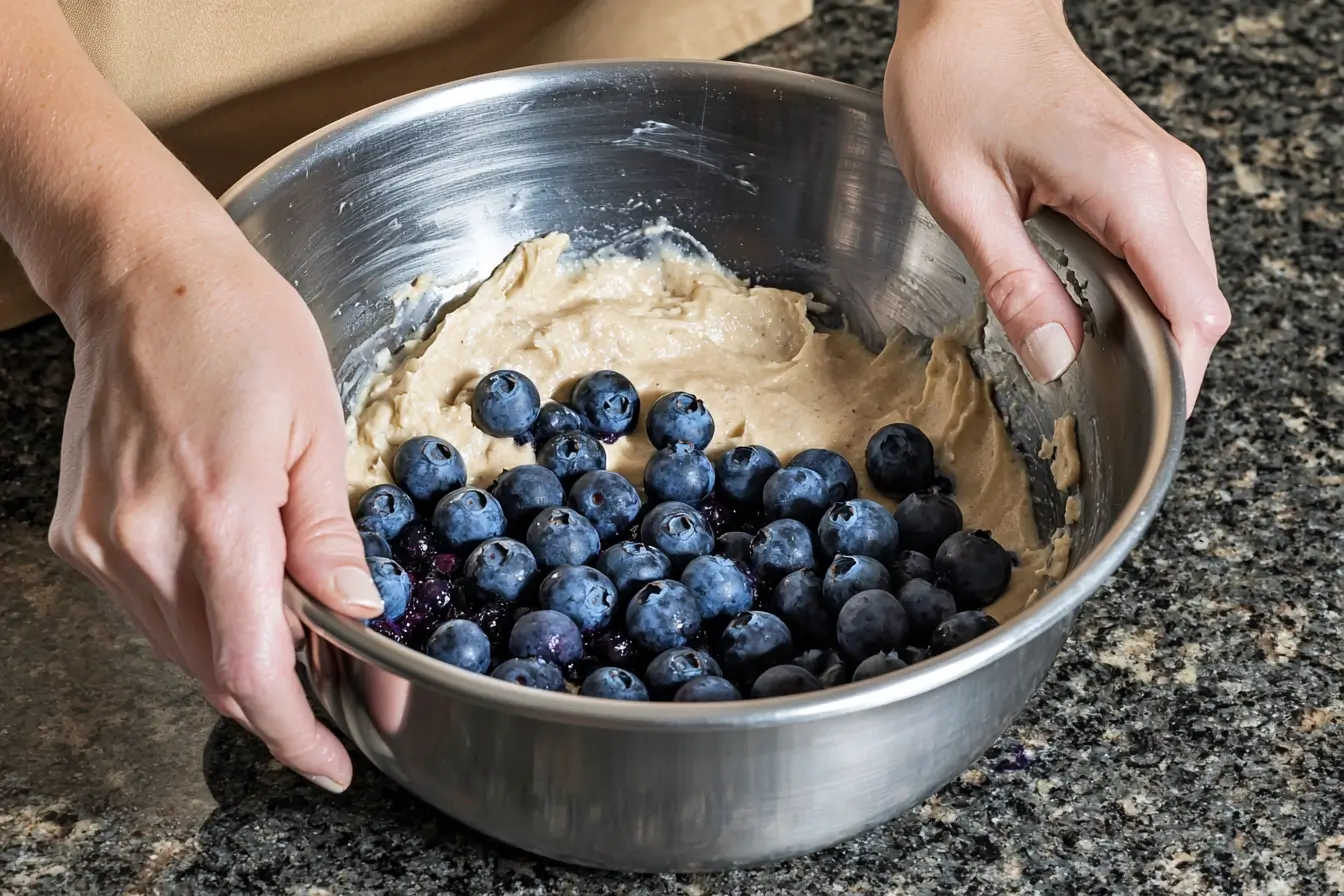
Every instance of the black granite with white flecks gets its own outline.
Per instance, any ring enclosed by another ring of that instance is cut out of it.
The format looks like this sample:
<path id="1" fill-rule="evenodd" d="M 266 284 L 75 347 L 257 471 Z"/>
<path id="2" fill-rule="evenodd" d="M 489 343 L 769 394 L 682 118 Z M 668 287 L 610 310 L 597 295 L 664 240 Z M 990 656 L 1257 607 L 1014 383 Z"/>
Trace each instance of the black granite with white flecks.
<path id="1" fill-rule="evenodd" d="M 837 848 L 760 871 L 689 877 L 626 877 L 557 866 L 486 841 L 426 808 L 362 764 L 349 794 L 330 797 L 276 766 L 246 733 L 216 720 L 185 679 L 155 662 L 110 604 L 49 556 L 43 531 L 55 497 L 62 406 L 72 378 L 69 344 L 56 323 L 44 321 L 0 340 L 0 893 L 575 894 L 1072 893 L 1312 894 L 1344 891 L 1344 292 L 1344 7 L 1337 0 L 1069 1 L 1074 30 L 1095 60 L 1159 122 L 1202 152 L 1210 168 L 1213 233 L 1235 322 L 1211 368 L 1180 471 L 1158 522 L 1117 575 L 1090 603 L 1046 684 L 984 760 L 908 816 Z M 813 19 L 740 57 L 878 87 L 896 20 L 891 2 L 820 0 Z"/>

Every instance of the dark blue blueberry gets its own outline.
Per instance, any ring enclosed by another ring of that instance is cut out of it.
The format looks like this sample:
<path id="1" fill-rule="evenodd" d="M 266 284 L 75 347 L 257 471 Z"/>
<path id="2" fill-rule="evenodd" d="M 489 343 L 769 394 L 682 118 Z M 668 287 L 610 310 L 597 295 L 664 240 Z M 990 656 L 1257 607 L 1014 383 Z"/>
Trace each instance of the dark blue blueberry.
<path id="1" fill-rule="evenodd" d="M 539 446 L 555 436 L 568 432 L 583 430 L 583 422 L 577 412 L 565 405 L 554 401 L 549 401 L 541 406 L 537 419 L 533 425 L 531 433 L 534 443 Z"/>
<path id="2" fill-rule="evenodd" d="M 650 698 L 647 689 L 637 676 L 626 670 L 615 667 L 603 667 L 595 670 L 584 679 L 579 691 L 580 696 L 598 698 L 632 701 L 646 701 Z"/>
<path id="3" fill-rule="evenodd" d="M 934 582 L 936 578 L 933 561 L 929 556 L 915 551 L 899 551 L 890 569 L 891 575 L 891 586 L 888 590 L 896 591 L 909 581 L 918 579 L 930 582 Z"/>
<path id="4" fill-rule="evenodd" d="M 662 396 L 653 404 L 646 416 L 646 430 L 650 441 L 657 450 L 677 442 L 687 442 L 702 451 L 710 445 L 715 429 L 714 421 L 702 402 L 692 394 L 684 392 L 672 392 Z"/>
<path id="5" fill-rule="evenodd" d="M 908 667 L 907 663 L 894 652 L 884 652 L 875 654 L 862 661 L 856 668 L 852 680 L 856 683 Z"/>
<path id="6" fill-rule="evenodd" d="M 393 458 L 392 473 L 394 481 L 421 507 L 433 507 L 442 496 L 465 485 L 467 481 L 467 469 L 463 457 L 451 443 L 433 436 L 420 436 L 408 440 L 401 445 Z"/>
<path id="7" fill-rule="evenodd" d="M 374 557 L 366 560 L 373 581 L 383 601 L 384 607 L 383 617 L 389 620 L 395 620 L 405 614 L 412 592 L 412 582 L 405 570 L 393 559 Z"/>
<path id="8" fill-rule="evenodd" d="M 752 540 L 750 551 L 751 569 L 766 586 L 772 586 L 789 573 L 801 569 L 816 569 L 816 563 L 811 531 L 802 523 L 791 519 L 775 520 L 763 527 Z"/>
<path id="9" fill-rule="evenodd" d="M 391 559 L 393 555 L 388 541 L 381 535 L 371 529 L 359 528 L 359 532 L 362 541 L 364 554 L 366 558 L 378 557 Z"/>
<path id="10" fill-rule="evenodd" d="M 648 651 L 656 653 L 684 645 L 699 632 L 701 620 L 694 595 L 683 585 L 675 580 L 665 579 L 647 584 L 633 597 L 627 607 L 625 619 L 627 632 L 638 646 Z"/>
<path id="11" fill-rule="evenodd" d="M 568 505 L 582 514 L 594 527 L 602 543 L 609 543 L 628 530 L 638 517 L 641 507 L 641 499 L 635 487 L 619 473 L 603 470 L 595 470 L 584 474 L 569 488 Z"/>
<path id="12" fill-rule="evenodd" d="M 397 536 L 389 541 L 393 557 L 409 572 L 417 576 L 429 575 L 432 562 L 440 550 L 440 546 L 431 526 L 418 519 L 405 526 Z"/>
<path id="13" fill-rule="evenodd" d="M 790 662 L 795 653 L 790 631 L 785 623 L 776 616 L 768 612 L 753 610 L 735 617 L 724 630 L 719 639 L 719 656 L 727 678 L 747 686 L 768 668 Z"/>
<path id="14" fill-rule="evenodd" d="M 633 670 L 642 665 L 641 658 L 645 656 L 631 638 L 625 633 L 618 631 L 609 631 L 595 637 L 589 646 L 590 653 L 602 665 L 615 666 L 629 670 Z"/>
<path id="15" fill-rule="evenodd" d="M 908 622 L 911 643 L 920 646 L 927 645 L 935 629 L 943 622 L 957 613 L 957 603 L 952 594 L 944 589 L 925 581 L 917 579 L 903 585 L 897 593 L 897 597 L 905 611 Z"/>
<path id="16" fill-rule="evenodd" d="M 780 461 L 773 451 L 763 446 L 749 445 L 732 448 L 721 455 L 716 465 L 716 483 L 719 493 L 727 500 L 752 507 L 761 505 L 764 486 L 775 472 L 781 468 Z"/>
<path id="17" fill-rule="evenodd" d="M 606 465 L 606 452 L 602 444 L 593 437 L 582 432 L 570 431 L 554 437 L 543 443 L 537 452 L 537 462 L 557 476 L 563 486 L 567 487 L 588 471 L 604 469 Z"/>
<path id="18" fill-rule="evenodd" d="M 641 588 L 650 582 L 670 577 L 672 573 L 672 564 L 668 557 L 656 548 L 639 542 L 625 541 L 613 545 L 602 551 L 594 563 L 595 568 L 604 574 L 615 586 L 620 600 L 627 601 Z"/>
<path id="19" fill-rule="evenodd" d="M 927 648 L 923 648 L 912 646 L 908 646 L 901 649 L 897 652 L 900 658 L 908 665 L 913 665 L 929 658 L 930 654 Z"/>
<path id="20" fill-rule="evenodd" d="M 573 388 L 569 404 L 579 414 L 589 432 L 608 438 L 623 436 L 633 431 L 637 423 L 640 410 L 640 399 L 631 381 L 615 371 L 603 370 L 588 375 L 580 379 Z"/>
<path id="21" fill-rule="evenodd" d="M 904 610 L 897 598 L 888 592 L 880 590 L 870 590 L 859 593 L 846 602 L 838 615 L 836 627 L 837 642 L 841 653 L 850 663 L 858 663 L 877 653 L 895 651 L 906 645 L 909 636 L 908 623 Z"/>
<path id="22" fill-rule="evenodd" d="M 816 448 L 803 450 L 789 462 L 789 468 L 809 468 L 822 476 L 827 488 L 827 505 L 856 498 L 858 494 L 857 478 L 851 465 L 843 456 L 831 450 Z"/>
<path id="23" fill-rule="evenodd" d="M 530 550 L 522 543 L 512 538 L 496 537 L 482 542 L 467 556 L 460 581 L 462 586 L 473 599 L 480 601 L 515 601 L 527 592 L 536 579 L 538 566 Z"/>
<path id="24" fill-rule="evenodd" d="M 797 645 L 804 646 L 826 644 L 834 630 L 833 616 L 827 609 L 822 597 L 822 582 L 812 570 L 797 570 L 785 576 L 775 587 L 770 604 L 770 609 L 787 624 Z"/>
<path id="25" fill-rule="evenodd" d="M 560 669 L 553 664 L 542 659 L 529 657 L 508 659 L 501 663 L 490 673 L 493 678 L 530 688 L 557 692 L 565 690 L 565 682 Z"/>
<path id="26" fill-rule="evenodd" d="M 723 702 L 743 699 L 737 687 L 727 680 L 717 676 L 699 676 L 688 681 L 679 688 L 673 698 L 673 702 Z"/>
<path id="27" fill-rule="evenodd" d="M 872 436 L 866 448 L 865 460 L 867 471 L 874 484 L 881 492 L 892 497 L 903 498 L 907 495 L 929 489 L 934 483 L 936 475 L 933 446 L 925 434 L 914 425 L 903 423 L 885 425 Z"/>
<path id="28" fill-rule="evenodd" d="M 509 603 L 495 602 L 485 604 L 476 610 L 469 618 L 481 628 L 490 640 L 496 651 L 503 653 L 514 623 L 516 606 Z"/>
<path id="29" fill-rule="evenodd" d="M 540 399 L 538 391 L 530 379 L 515 370 L 496 370 L 481 377 L 474 389 L 471 403 L 473 424 L 488 435 L 499 437 L 514 437 L 522 434 L 532 427 L 539 413 Z"/>
<path id="30" fill-rule="evenodd" d="M 406 612 L 437 624 L 452 616 L 459 615 L 464 606 L 455 583 L 443 579 L 429 578 L 414 583 L 411 597 Z"/>
<path id="31" fill-rule="evenodd" d="M 934 632 L 930 640 L 929 655 L 936 655 L 949 651 L 968 643 L 997 627 L 998 623 L 994 618 L 979 610 L 971 610 L 958 613 L 943 622 Z"/>
<path id="32" fill-rule="evenodd" d="M 586 634 L 602 629 L 609 623 L 618 600 L 616 588 L 608 578 L 596 569 L 586 566 L 561 566 L 554 569 L 543 578 L 538 589 L 538 607 L 564 613 Z"/>
<path id="33" fill-rule="evenodd" d="M 789 518 L 797 520 L 814 527 L 829 504 L 826 482 L 816 471 L 802 467 L 786 467 L 773 474 L 767 482 L 762 493 L 762 505 L 766 516 L 771 519 Z"/>
<path id="34" fill-rule="evenodd" d="M 833 649 L 812 649 L 795 658 L 794 664 L 803 668 L 819 678 L 824 688 L 834 687 L 845 683 L 849 680 L 847 668 L 837 652 Z"/>
<path id="35" fill-rule="evenodd" d="M 711 553 L 714 547 L 714 536 L 700 513 L 689 505 L 681 502 L 666 502 L 655 506 L 647 513 L 640 526 L 640 538 L 644 543 L 657 548 L 669 558 L 675 570 L 681 568 L 694 557 Z"/>
<path id="36" fill-rule="evenodd" d="M 549 469 L 540 465 L 524 465 L 504 471 L 497 479 L 491 488 L 491 492 L 499 502 L 511 527 L 527 526 L 542 509 L 565 504 L 565 490 L 558 477 Z"/>
<path id="37" fill-rule="evenodd" d="M 516 620 L 508 639 L 509 653 L 516 657 L 536 657 L 559 666 L 575 661 L 582 653 L 582 636 L 576 624 L 566 615 L 556 611 L 543 609 L 528 612 Z"/>
<path id="38" fill-rule="evenodd" d="M 507 524 L 501 505 L 492 495 L 478 488 L 466 487 L 454 491 L 443 497 L 435 508 L 433 516 L 433 527 L 435 533 L 451 551 L 466 552 L 487 539 L 503 535 Z"/>
<path id="39" fill-rule="evenodd" d="M 566 681 L 578 686 L 591 674 L 603 665 L 590 655 L 585 653 L 577 660 L 562 667 L 561 671 Z"/>
<path id="40" fill-rule="evenodd" d="M 713 465 L 702 452 L 689 443 L 679 442 L 660 449 L 651 456 L 644 469 L 644 488 L 651 502 L 658 503 L 673 501 L 691 504 L 700 502 L 710 495 L 713 489 L 715 477 Z"/>
<path id="41" fill-rule="evenodd" d="M 542 510 L 535 518 L 526 531 L 526 544 L 533 554 L 540 568 L 547 569 L 568 565 L 582 566 L 588 563 L 598 554 L 600 543 L 596 530 L 579 512 L 567 507 L 553 507 Z"/>
<path id="42" fill-rule="evenodd" d="M 934 567 L 938 578 L 956 598 L 960 610 L 979 610 L 993 603 L 1007 590 L 1013 569 L 1012 559 L 1008 552 L 992 538 L 987 530 L 970 530 L 955 533 L 943 542 L 934 558 Z"/>
<path id="43" fill-rule="evenodd" d="M 885 565 L 893 560 L 897 551 L 898 531 L 896 520 L 885 508 L 873 501 L 865 499 L 855 499 L 832 505 L 824 514 L 818 526 L 818 540 L 828 556 L 842 554 L 872 557 Z"/>
<path id="44" fill-rule="evenodd" d="M 810 672 L 795 665 L 783 664 L 767 669 L 756 678 L 750 690 L 750 698 L 759 699 L 794 695 L 821 690 L 823 686 L 820 680 Z"/>
<path id="45" fill-rule="evenodd" d="M 962 529 L 963 517 L 960 509 L 952 498 L 942 494 L 930 492 L 910 494 L 900 502 L 894 513 L 899 530 L 901 547 L 933 557 L 944 540 Z"/>
<path id="46" fill-rule="evenodd" d="M 390 540 L 394 538 L 410 523 L 415 519 L 416 511 L 411 497 L 395 485 L 385 484 L 371 487 L 360 497 L 355 515 L 357 524 Z"/>
<path id="47" fill-rule="evenodd" d="M 871 557 L 840 554 L 833 559 L 825 574 L 822 583 L 823 602 L 831 614 L 836 615 L 847 601 L 856 594 L 868 590 L 891 590 L 889 572 L 881 563 Z"/>
<path id="48" fill-rule="evenodd" d="M 670 699 L 684 683 L 694 678 L 706 675 L 719 676 L 723 673 L 717 662 L 705 652 L 688 647 L 678 647 L 669 649 L 657 655 L 649 664 L 644 675 L 644 679 L 651 693 L 656 699 L 665 700 Z"/>
<path id="49" fill-rule="evenodd" d="M 750 547 L 753 536 L 747 532 L 737 531 L 731 531 L 723 534 L 716 541 L 714 549 L 715 553 L 742 564 L 749 566 L 750 562 Z"/>
<path id="50" fill-rule="evenodd" d="M 693 559 L 687 564 L 680 577 L 680 581 L 695 595 L 702 619 L 708 619 L 725 616 L 736 616 L 750 609 L 753 599 L 753 584 L 743 568 L 730 558 L 714 555 L 703 555 Z"/>
<path id="51" fill-rule="evenodd" d="M 491 645 L 488 638 L 479 626 L 467 619 L 452 619 L 438 626 L 429 638 L 425 650 L 429 656 L 442 662 L 479 674 L 488 671 L 491 658 Z"/>

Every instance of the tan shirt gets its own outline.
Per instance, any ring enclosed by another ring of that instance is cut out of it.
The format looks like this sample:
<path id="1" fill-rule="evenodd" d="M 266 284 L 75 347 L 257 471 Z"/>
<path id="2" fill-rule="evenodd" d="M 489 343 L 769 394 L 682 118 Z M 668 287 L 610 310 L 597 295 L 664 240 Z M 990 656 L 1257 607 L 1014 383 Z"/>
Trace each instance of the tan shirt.
<path id="1" fill-rule="evenodd" d="M 79 40 L 119 94 L 216 196 L 272 153 L 336 119 L 386 99 L 480 73 L 552 61 L 605 58 L 720 58 L 808 17 L 813 0 L 303 0 L 62 0 L 61 5 Z M 47 312 L 0 243 L 0 329 L 11 327 Z"/>

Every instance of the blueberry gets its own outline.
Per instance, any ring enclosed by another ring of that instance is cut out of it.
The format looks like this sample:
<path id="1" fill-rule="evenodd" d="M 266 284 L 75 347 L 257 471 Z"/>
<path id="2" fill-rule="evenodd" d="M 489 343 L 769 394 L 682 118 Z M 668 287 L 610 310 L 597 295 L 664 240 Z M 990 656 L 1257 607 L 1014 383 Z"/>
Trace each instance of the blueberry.
<path id="1" fill-rule="evenodd" d="M 638 542 L 624 541 L 613 545 L 602 551 L 594 563 L 595 568 L 607 577 L 614 585 L 620 600 L 627 601 L 642 587 L 652 581 L 670 577 L 672 573 L 672 564 L 668 557 L 656 548 Z"/>
<path id="2" fill-rule="evenodd" d="M 978 610 L 990 605 L 1008 589 L 1013 566 L 1010 554 L 984 530 L 970 530 L 956 533 L 945 540 L 934 557 L 934 568 L 939 578 L 953 594 L 960 610 Z"/>
<path id="3" fill-rule="evenodd" d="M 679 688 L 673 698 L 673 702 L 719 702 L 741 700 L 741 695 L 736 686 L 724 678 L 716 676 L 699 676 L 688 681 Z"/>
<path id="4" fill-rule="evenodd" d="M 455 551 L 469 551 L 484 540 L 503 535 L 507 524 L 501 505 L 492 495 L 478 488 L 466 487 L 456 490 L 443 497 L 435 508 L 433 516 L 433 530 L 449 549 Z"/>
<path id="5" fill-rule="evenodd" d="M 856 667 L 852 680 L 856 683 L 905 668 L 907 664 L 894 652 L 885 652 L 872 655 L 863 661 Z"/>
<path id="6" fill-rule="evenodd" d="M 944 621 L 934 632 L 930 640 L 929 655 L 936 655 L 949 651 L 968 643 L 997 627 L 999 623 L 992 617 L 980 610 L 971 610 L 958 613 Z"/>
<path id="7" fill-rule="evenodd" d="M 594 638 L 589 647 L 590 652 L 600 664 L 610 666 L 615 666 L 629 670 L 633 670 L 641 664 L 642 652 L 628 635 L 618 631 L 608 631 Z"/>
<path id="8" fill-rule="evenodd" d="M 674 570 L 684 567 L 689 560 L 697 556 L 711 553 L 714 547 L 714 537 L 701 514 L 689 505 L 681 502 L 665 502 L 651 508 L 640 525 L 640 538 L 644 543 L 657 548 L 670 559 Z"/>
<path id="9" fill-rule="evenodd" d="M 439 544 L 432 528 L 420 520 L 415 520 L 405 526 L 397 536 L 389 541 L 393 557 L 406 569 L 417 574 L 425 573 L 439 551 Z"/>
<path id="10" fill-rule="evenodd" d="M 395 485 L 384 484 L 372 487 L 363 494 L 358 503 L 355 517 L 359 525 L 390 540 L 396 537 L 404 527 L 413 521 L 416 515 L 414 504 L 410 496 Z"/>
<path id="11" fill-rule="evenodd" d="M 359 528 L 359 533 L 362 540 L 364 554 L 366 558 L 378 557 L 392 559 L 392 551 L 388 541 L 381 535 L 371 529 Z"/>
<path id="12" fill-rule="evenodd" d="M 871 557 L 839 554 L 832 561 L 826 572 L 822 582 L 822 593 L 824 604 L 831 614 L 838 614 L 843 605 L 855 594 L 868 590 L 889 590 L 890 578 L 887 568 Z"/>
<path id="13" fill-rule="evenodd" d="M 957 613 L 957 602 L 951 593 L 931 583 L 917 579 L 903 585 L 897 593 L 897 597 L 905 611 L 909 627 L 911 644 L 927 645 L 935 629 L 944 621 Z"/>
<path id="14" fill-rule="evenodd" d="M 581 432 L 571 431 L 553 437 L 541 445 L 537 452 L 537 462 L 557 476 L 564 487 L 570 485 L 581 476 L 590 471 L 604 469 L 606 465 L 606 452 L 602 444 L 593 437 Z"/>
<path id="15" fill-rule="evenodd" d="M 554 401 L 549 401 L 541 406 L 538 416 L 532 427 L 531 434 L 535 444 L 540 445 L 558 435 L 571 431 L 582 431 L 584 423 L 577 412 L 565 405 Z"/>
<path id="16" fill-rule="evenodd" d="M 776 616 L 765 611 L 753 610 L 735 617 L 724 630 L 719 641 L 719 655 L 727 677 L 731 680 L 747 685 L 768 668 L 790 662 L 795 653 L 790 632 L 786 624 Z"/>
<path id="17" fill-rule="evenodd" d="M 569 490 L 568 505 L 582 514 L 594 527 L 602 543 L 610 543 L 628 529 L 638 517 L 641 507 L 640 497 L 634 486 L 619 473 L 603 470 L 595 470 L 584 474 L 576 480 Z"/>
<path id="18" fill-rule="evenodd" d="M 739 563 L 750 566 L 750 547 L 753 536 L 747 532 L 737 531 L 731 531 L 725 533 L 717 538 L 714 549 L 715 553 Z"/>
<path id="19" fill-rule="evenodd" d="M 889 590 L 896 591 L 909 581 L 917 579 L 932 582 L 936 579 L 933 561 L 929 556 L 915 551 L 899 551 L 890 569 L 891 575 L 891 586 Z"/>
<path id="20" fill-rule="evenodd" d="M 687 564 L 680 577 L 681 583 L 687 587 L 695 597 L 702 619 L 708 619 L 725 616 L 736 616 L 750 609 L 753 599 L 753 585 L 746 572 L 734 561 L 725 557 L 713 555 L 703 555 L 693 559 Z"/>
<path id="21" fill-rule="evenodd" d="M 789 462 L 789 468 L 809 468 L 822 476 L 827 488 L 827 505 L 856 498 L 858 494 L 857 478 L 851 465 L 843 456 L 831 450 L 816 448 L 803 450 Z"/>
<path id="22" fill-rule="evenodd" d="M 671 579 L 663 579 L 645 585 L 631 600 L 626 609 L 625 621 L 628 634 L 637 645 L 650 652 L 661 652 L 670 648 L 683 646 L 699 632 L 701 620 L 695 597 L 683 584 Z"/>
<path id="23" fill-rule="evenodd" d="M 783 519 L 771 522 L 762 528 L 753 539 L 750 548 L 750 561 L 753 572 L 768 586 L 772 586 L 790 572 L 801 569 L 815 569 L 816 565 L 811 532 L 803 523 L 790 519 Z"/>
<path id="24" fill-rule="evenodd" d="M 929 651 L 925 648 L 909 645 L 897 651 L 898 656 L 908 665 L 913 665 L 928 659 L 930 655 Z"/>
<path id="25" fill-rule="evenodd" d="M 774 589 L 770 607 L 788 626 L 796 644 L 803 646 L 825 644 L 833 631 L 833 616 L 827 609 L 822 597 L 822 582 L 812 570 L 797 570 L 785 576 Z"/>
<path id="26" fill-rule="evenodd" d="M 554 569 L 543 578 L 538 589 L 538 604 L 541 608 L 560 612 L 572 619 L 582 632 L 588 633 L 602 629 L 609 623 L 618 600 L 616 588 L 608 578 L 596 569 L 586 566 L 561 566 Z"/>
<path id="27" fill-rule="evenodd" d="M 722 671 L 717 663 L 707 653 L 688 647 L 670 648 L 657 655 L 649 664 L 644 675 L 645 682 L 655 698 L 664 700 L 671 699 L 684 683 L 694 678 L 706 675 L 721 676 Z"/>
<path id="28" fill-rule="evenodd" d="M 445 663 L 479 674 L 488 671 L 491 658 L 491 645 L 488 638 L 479 626 L 467 619 L 452 619 L 438 626 L 428 640 L 425 651 L 431 657 Z"/>
<path id="29" fill-rule="evenodd" d="M 795 659 L 793 664 L 803 668 L 817 677 L 825 688 L 837 686 L 848 682 L 848 671 L 843 661 L 834 649 L 810 649 Z"/>
<path id="30" fill-rule="evenodd" d="M 832 505 L 822 517 L 818 527 L 818 538 L 827 555 L 845 554 L 871 557 L 885 564 L 894 560 L 898 542 L 898 527 L 895 519 L 885 508 L 873 501 L 865 499 L 855 499 Z"/>
<path id="31" fill-rule="evenodd" d="M 772 667 L 763 672 L 755 681 L 750 690 L 750 697 L 754 699 L 788 696 L 821 690 L 823 686 L 820 680 L 810 672 L 797 666 L 785 664 Z"/>
<path id="32" fill-rule="evenodd" d="M 499 437 L 513 437 L 525 433 L 536 421 L 540 408 L 540 398 L 536 386 L 524 375 L 514 370 L 497 370 L 483 376 L 474 387 L 471 404 L 473 425 L 489 435 Z"/>
<path id="33" fill-rule="evenodd" d="M 526 543 L 537 561 L 540 568 L 549 569 L 566 565 L 586 565 L 597 555 L 600 548 L 600 542 L 596 531 L 588 520 L 575 510 L 565 507 L 551 507 L 539 512 L 526 531 Z"/>
<path id="34" fill-rule="evenodd" d="M 532 520 L 541 509 L 565 504 L 565 489 L 554 472 L 542 465 L 524 465 L 506 470 L 499 476 L 490 490 L 501 506 L 509 525 L 513 527 L 524 526 Z"/>
<path id="35" fill-rule="evenodd" d="M 589 431 L 606 438 L 612 438 L 629 434 L 635 427 L 640 413 L 640 399 L 631 381 L 615 371 L 603 370 L 588 375 L 580 379 L 573 388 L 569 404 L 577 412 Z"/>
<path id="36" fill-rule="evenodd" d="M 650 441 L 657 450 L 677 442 L 687 442 L 702 451 L 710 445 L 715 429 L 714 421 L 702 401 L 687 392 L 672 392 L 664 395 L 655 402 L 646 416 L 646 430 Z"/>
<path id="37" fill-rule="evenodd" d="M 883 426 L 868 442 L 865 456 L 866 468 L 873 483 L 883 493 L 893 497 L 902 498 L 909 494 L 927 490 L 934 484 L 936 475 L 933 446 L 925 434 L 914 425 L 902 423 Z"/>
<path id="38" fill-rule="evenodd" d="M 909 495 L 900 502 L 894 514 L 899 530 L 901 546 L 906 549 L 916 551 L 929 556 L 935 555 L 939 547 L 948 537 L 961 530 L 963 523 L 961 510 L 953 499 L 944 494 L 926 492 Z"/>
<path id="39" fill-rule="evenodd" d="M 408 440 L 401 445 L 394 456 L 392 467 L 393 480 L 421 507 L 431 507 L 444 495 L 467 484 L 467 469 L 463 457 L 453 445 L 442 439 L 431 436 L 420 436 Z"/>
<path id="40" fill-rule="evenodd" d="M 506 645 L 514 623 L 516 607 L 512 604 L 499 602 L 485 604 L 476 610 L 469 618 L 478 625 L 487 636 L 496 650 L 502 652 Z"/>
<path id="41" fill-rule="evenodd" d="M 561 671 L 556 665 L 541 659 L 528 657 L 509 659 L 501 663 L 491 673 L 491 677 L 534 689 L 553 691 L 565 691 L 565 684 Z"/>
<path id="42" fill-rule="evenodd" d="M 463 587 L 472 598 L 479 601 L 515 601 L 526 592 L 535 580 L 538 570 L 536 560 L 526 545 L 512 538 L 498 537 L 488 539 L 475 547 L 467 557 L 460 580 Z"/>
<path id="43" fill-rule="evenodd" d="M 601 667 L 601 663 L 589 654 L 583 654 L 575 661 L 565 665 L 561 668 L 562 674 L 566 681 L 575 685 L 580 685 L 588 676 Z"/>
<path id="44" fill-rule="evenodd" d="M 644 470 L 644 488 L 651 501 L 657 503 L 676 501 L 691 504 L 704 500 L 713 490 L 715 475 L 713 465 L 702 452 L 689 443 L 678 442 L 656 451 L 649 459 Z"/>
<path id="45" fill-rule="evenodd" d="M 649 697 L 648 691 L 640 679 L 628 671 L 617 667 L 603 667 L 595 670 L 584 679 L 579 691 L 580 696 L 631 701 L 647 701 Z"/>
<path id="46" fill-rule="evenodd" d="M 517 619 L 509 636 L 508 642 L 509 652 L 516 657 L 536 657 L 560 666 L 577 660 L 582 652 L 582 637 L 576 624 L 565 614 L 552 610 L 543 609 L 529 612 Z"/>
<path id="47" fill-rule="evenodd" d="M 406 612 L 412 590 L 411 579 L 402 566 L 394 560 L 388 558 L 374 557 L 366 560 L 373 581 L 383 601 L 384 606 L 383 617 L 389 620 L 396 620 Z"/>
<path id="48" fill-rule="evenodd" d="M 769 448 L 756 445 L 734 447 L 721 455 L 716 465 L 716 482 L 719 493 L 728 500 L 750 506 L 759 506 L 762 501 L 762 495 L 765 484 L 781 466 L 779 459 Z"/>
<path id="49" fill-rule="evenodd" d="M 766 515 L 772 519 L 792 518 L 814 527 L 829 504 L 827 484 L 822 476 L 814 470 L 804 467 L 786 467 L 774 473 L 765 484 L 762 495 L 762 504 Z"/>
<path id="50" fill-rule="evenodd" d="M 897 650 L 907 643 L 909 631 L 905 611 L 896 597 L 883 590 L 869 590 L 857 594 L 846 603 L 839 613 L 836 628 L 837 639 L 841 653 L 851 662 L 858 663 L 877 653 Z"/>

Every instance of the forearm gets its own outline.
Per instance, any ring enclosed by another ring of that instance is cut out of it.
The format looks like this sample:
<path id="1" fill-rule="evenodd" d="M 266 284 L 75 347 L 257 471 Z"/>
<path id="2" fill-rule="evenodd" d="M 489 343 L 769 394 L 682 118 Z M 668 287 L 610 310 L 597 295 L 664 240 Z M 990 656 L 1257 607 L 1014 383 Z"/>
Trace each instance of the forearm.
<path id="1" fill-rule="evenodd" d="M 979 19 L 1008 17 L 1015 18 L 1024 16 L 1033 17 L 1045 14 L 1052 23 L 1066 27 L 1063 0 L 900 0 L 898 7 L 898 29 L 923 22 L 936 15 L 969 16 Z"/>

